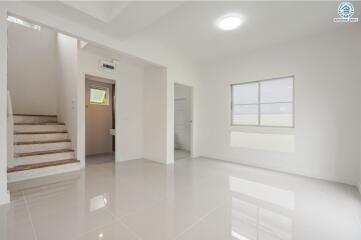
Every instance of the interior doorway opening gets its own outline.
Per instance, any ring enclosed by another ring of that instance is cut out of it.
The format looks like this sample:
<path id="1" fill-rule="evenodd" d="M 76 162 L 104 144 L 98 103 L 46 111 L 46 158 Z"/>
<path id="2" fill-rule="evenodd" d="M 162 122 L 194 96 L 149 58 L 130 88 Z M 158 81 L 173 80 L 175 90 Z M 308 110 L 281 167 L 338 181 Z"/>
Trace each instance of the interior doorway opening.
<path id="1" fill-rule="evenodd" d="M 85 129 L 86 133 L 85 136 L 86 140 L 85 149 L 87 160 L 91 160 L 93 156 L 106 155 L 106 159 L 110 161 L 115 161 L 115 150 L 116 152 L 115 142 L 115 80 L 108 79 L 86 75 L 85 80 L 85 121 L 86 125 Z"/>
<path id="2" fill-rule="evenodd" d="M 179 84 L 175 84 L 174 87 L 174 160 L 186 159 L 191 157 L 192 145 L 192 87 L 187 86 Z"/>

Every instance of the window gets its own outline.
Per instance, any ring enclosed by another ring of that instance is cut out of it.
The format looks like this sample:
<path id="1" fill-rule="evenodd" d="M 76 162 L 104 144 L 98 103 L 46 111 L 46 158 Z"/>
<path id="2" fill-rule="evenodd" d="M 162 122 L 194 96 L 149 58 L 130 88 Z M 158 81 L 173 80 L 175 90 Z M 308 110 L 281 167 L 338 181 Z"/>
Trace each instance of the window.
<path id="1" fill-rule="evenodd" d="M 41 29 L 41 27 L 39 25 L 33 24 L 29 22 L 25 21 L 13 16 L 8 16 L 7 19 L 7 21 L 21 25 L 25 27 L 32 28 L 32 29 L 40 31 Z"/>
<path id="2" fill-rule="evenodd" d="M 108 105 L 109 103 L 109 90 L 108 88 L 92 87 L 90 89 L 90 102 L 91 104 Z"/>
<path id="3" fill-rule="evenodd" d="M 259 81 L 247 83 L 231 85 L 232 103 L 231 107 L 232 109 L 232 125 L 270 126 L 289 127 L 294 127 L 294 92 L 293 87 L 294 77 L 284 77 L 275 79 Z"/>

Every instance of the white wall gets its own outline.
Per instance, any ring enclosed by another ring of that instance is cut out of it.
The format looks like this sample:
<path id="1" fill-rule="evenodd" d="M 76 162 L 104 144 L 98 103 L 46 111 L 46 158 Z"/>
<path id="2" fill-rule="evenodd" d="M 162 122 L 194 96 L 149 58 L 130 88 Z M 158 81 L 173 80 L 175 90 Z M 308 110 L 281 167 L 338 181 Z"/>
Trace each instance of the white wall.
<path id="1" fill-rule="evenodd" d="M 158 162 L 167 163 L 167 133 L 167 82 L 165 69 L 147 64 L 137 64 L 129 61 L 124 58 L 118 58 L 117 71 L 115 74 L 100 71 L 98 66 L 100 58 L 108 58 L 107 54 L 102 54 L 83 49 L 79 53 L 79 64 L 82 77 L 86 74 L 107 79 L 112 79 L 116 81 L 116 161 L 122 161 L 143 158 Z"/>
<path id="2" fill-rule="evenodd" d="M 77 132 L 77 97 L 79 77 L 78 68 L 78 60 L 77 43 L 77 39 L 61 34 L 57 34 L 57 43 L 58 65 L 58 69 L 57 92 L 57 107 L 58 121 L 66 123 L 67 129 L 74 148 L 76 151 L 78 147 Z M 76 155 L 78 156 L 78 150 Z"/>
<path id="3" fill-rule="evenodd" d="M 120 41 L 104 34 L 90 27 L 50 13 L 43 9 L 32 6 L 25 3 L 17 2 L 0 2 L 0 6 L 4 11 L 8 11 L 16 15 L 44 24 L 61 32 L 78 37 L 89 42 L 97 43 L 116 50 L 148 61 L 159 65 L 167 69 L 167 87 L 166 91 L 167 97 L 167 149 L 167 158 L 169 162 L 173 162 L 174 144 L 174 83 L 179 83 L 186 84 L 190 86 L 194 86 L 193 93 L 194 100 L 193 117 L 193 123 L 195 131 L 193 131 L 192 150 L 192 155 L 197 157 L 197 145 L 195 145 L 198 136 L 197 127 L 199 123 L 197 114 L 198 102 L 198 88 L 197 83 L 198 77 L 195 66 L 185 59 L 180 59 L 178 55 L 173 54 L 173 52 L 166 49 L 161 45 L 144 36 L 137 36 L 126 41 Z M 80 88 L 78 94 L 82 94 Z M 82 123 L 78 122 L 80 128 Z"/>
<path id="4" fill-rule="evenodd" d="M 123 161 L 142 158 L 144 157 L 144 142 L 143 123 L 144 101 L 143 97 L 144 85 L 144 67 L 140 65 L 130 63 L 120 59 L 117 68 L 117 72 L 114 74 L 100 71 L 98 66 L 100 58 L 107 58 L 107 56 L 98 53 L 94 53 L 83 49 L 79 51 L 79 63 L 82 79 L 84 79 L 86 74 L 98 77 L 115 80 L 116 84 L 116 111 L 115 115 L 116 123 L 116 161 Z M 84 104 L 80 104 L 80 119 L 85 119 Z M 81 135 L 85 137 L 85 131 L 84 129 Z M 78 100 L 84 99 L 84 95 Z"/>
<path id="5" fill-rule="evenodd" d="M 6 203 L 10 201 L 9 195 L 7 191 L 7 143 L 7 83 L 7 19 L 6 21 L 7 15 L 6 10 L 0 7 L 0 205 Z"/>
<path id="6" fill-rule="evenodd" d="M 199 146 L 200 155 L 266 168 L 352 184 L 356 184 L 359 176 L 360 146 L 360 114 L 361 96 L 360 92 L 361 76 L 361 34 L 359 29 L 352 29 L 310 37 L 270 48 L 220 60 L 214 63 L 203 66 L 201 70 L 199 121 L 200 135 Z M 244 127 L 230 127 L 230 84 L 258 80 L 289 75 L 295 75 L 295 129 Z M 270 134 L 289 134 L 295 136 L 295 153 L 284 153 L 251 149 L 230 147 L 231 131 L 255 132 Z"/>
<path id="7" fill-rule="evenodd" d="M 185 101 L 185 108 L 184 115 L 185 123 L 185 127 L 184 131 L 182 131 L 180 135 L 185 134 L 184 135 L 185 137 L 184 139 L 180 136 L 177 138 L 177 133 L 175 128 L 175 145 L 176 143 L 176 139 L 179 139 L 182 141 L 179 146 L 175 146 L 175 148 L 177 148 L 181 147 L 182 149 L 190 151 L 191 149 L 191 106 L 192 102 L 191 95 L 191 87 L 185 86 L 186 85 L 175 84 L 174 91 L 174 95 L 175 105 L 177 100 Z M 175 124 L 177 120 L 175 118 Z"/>
<path id="8" fill-rule="evenodd" d="M 45 114 L 56 115 L 56 80 L 57 76 L 56 67 L 57 60 L 56 51 L 56 33 L 44 27 L 39 31 L 13 23 L 9 23 L 8 28 L 8 88 L 11 93 L 14 113 L 27 114 Z"/>
<path id="9" fill-rule="evenodd" d="M 148 67 L 145 69 L 144 106 L 144 157 L 147 159 L 163 163 L 170 163 L 174 160 L 167 158 L 167 93 L 166 70 L 158 67 Z M 174 105 L 174 100 L 172 97 L 172 102 Z"/>
<path id="10" fill-rule="evenodd" d="M 174 151 L 174 103 L 173 105 L 174 97 L 174 83 L 184 83 L 193 86 L 197 84 L 197 77 L 194 67 L 185 61 L 181 61 L 166 49 L 162 49 L 152 43 L 142 41 L 136 42 L 132 38 L 128 44 L 111 37 L 107 36 L 96 30 L 68 19 L 53 15 L 43 9 L 34 7 L 22 2 L 0 2 L 1 20 L 3 34 L 1 34 L 0 41 L 2 38 L 0 56 L 3 62 L 0 62 L 0 66 L 4 69 L 1 72 L 2 76 L 0 89 L 7 89 L 7 81 L 6 72 L 7 64 L 6 49 L 7 45 L 6 38 L 7 35 L 5 30 L 7 25 L 6 18 L 7 13 L 10 12 L 14 15 L 21 16 L 32 21 L 40 23 L 64 33 L 81 38 L 87 41 L 100 44 L 114 49 L 146 60 L 150 62 L 159 64 L 167 69 L 166 100 L 166 126 L 167 130 L 166 143 L 167 161 L 171 163 L 174 159 L 173 155 Z M 0 183 L 6 187 L 6 169 L 5 165 L 0 165 Z M 0 125 L 1 133 L 6 133 L 6 117 L 0 114 Z M 84 133 L 84 124 L 78 116 L 77 123 L 78 131 Z M 85 92 L 81 88 L 82 81 L 78 81 L 78 99 Z M 84 149 L 77 148 L 77 153 L 78 159 L 81 160 L 81 156 L 85 156 Z M 0 147 L 5 147 L 0 152 L 6 154 L 6 139 L 0 143 Z M 82 114 L 81 102 L 77 101 L 76 106 L 78 109 L 78 114 Z M 194 126 L 198 124 L 197 115 L 193 113 L 193 118 Z M 6 101 L 1 101 L 0 109 L 6 109 Z M 77 138 L 77 145 L 81 144 L 83 134 Z M 194 99 L 198 94 L 198 90 L 194 87 Z M 194 113 L 197 112 L 198 103 L 195 101 Z M 6 192 L 0 189 L 0 194 L 6 195 Z M 194 146 L 193 154 L 196 155 L 196 146 Z M 194 140 L 199 134 L 194 133 Z M 6 92 L 0 95 L 6 97 Z"/>

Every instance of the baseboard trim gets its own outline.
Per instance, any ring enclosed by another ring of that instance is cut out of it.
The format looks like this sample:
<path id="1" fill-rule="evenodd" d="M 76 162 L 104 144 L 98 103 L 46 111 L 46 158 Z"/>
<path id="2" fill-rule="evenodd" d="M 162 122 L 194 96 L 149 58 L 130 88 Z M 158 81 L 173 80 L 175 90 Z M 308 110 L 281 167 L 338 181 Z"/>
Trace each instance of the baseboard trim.
<path id="1" fill-rule="evenodd" d="M 166 165 L 170 163 L 168 162 L 164 162 L 152 159 L 148 158 L 143 158 L 141 159 L 149 161 L 160 164 L 165 164 Z"/>
<path id="2" fill-rule="evenodd" d="M 0 205 L 6 204 L 10 202 L 10 194 L 8 190 L 5 194 L 0 195 Z"/>
<path id="3" fill-rule="evenodd" d="M 121 159 L 115 159 L 115 163 L 128 162 L 128 161 L 139 160 L 146 159 L 141 157 L 135 157 L 137 158 L 133 158 Z"/>

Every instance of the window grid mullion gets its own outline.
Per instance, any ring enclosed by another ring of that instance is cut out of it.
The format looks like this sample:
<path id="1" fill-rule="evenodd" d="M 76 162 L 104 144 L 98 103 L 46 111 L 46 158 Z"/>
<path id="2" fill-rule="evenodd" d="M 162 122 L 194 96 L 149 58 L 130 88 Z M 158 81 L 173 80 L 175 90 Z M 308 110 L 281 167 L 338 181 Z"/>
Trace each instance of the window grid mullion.
<path id="1" fill-rule="evenodd" d="M 269 126 L 267 125 L 262 125 L 261 122 L 261 105 L 264 104 L 264 105 L 269 104 L 283 104 L 281 103 L 288 104 L 293 104 L 292 111 L 293 124 L 292 127 L 294 127 L 294 101 L 294 85 L 293 87 L 292 85 L 293 89 L 292 101 L 288 101 L 270 102 L 262 102 L 261 104 L 261 93 L 262 95 L 261 88 L 261 84 L 262 82 L 276 80 L 274 79 L 267 79 L 265 80 L 255 81 L 251 83 L 257 83 L 258 89 L 258 102 L 254 104 L 237 104 L 233 103 L 233 94 L 234 94 L 233 90 L 233 86 L 236 85 L 242 85 L 240 84 L 232 84 L 231 87 L 231 99 L 232 97 L 231 104 L 231 109 L 232 125 L 233 123 L 233 116 L 234 106 L 248 106 L 257 105 L 258 107 L 258 124 L 254 125 L 255 126 Z M 294 78 L 293 80 L 293 86 L 294 84 Z M 246 83 L 244 84 L 249 84 L 247 83 Z M 276 127 L 281 127 L 279 126 L 278 126 Z"/>

